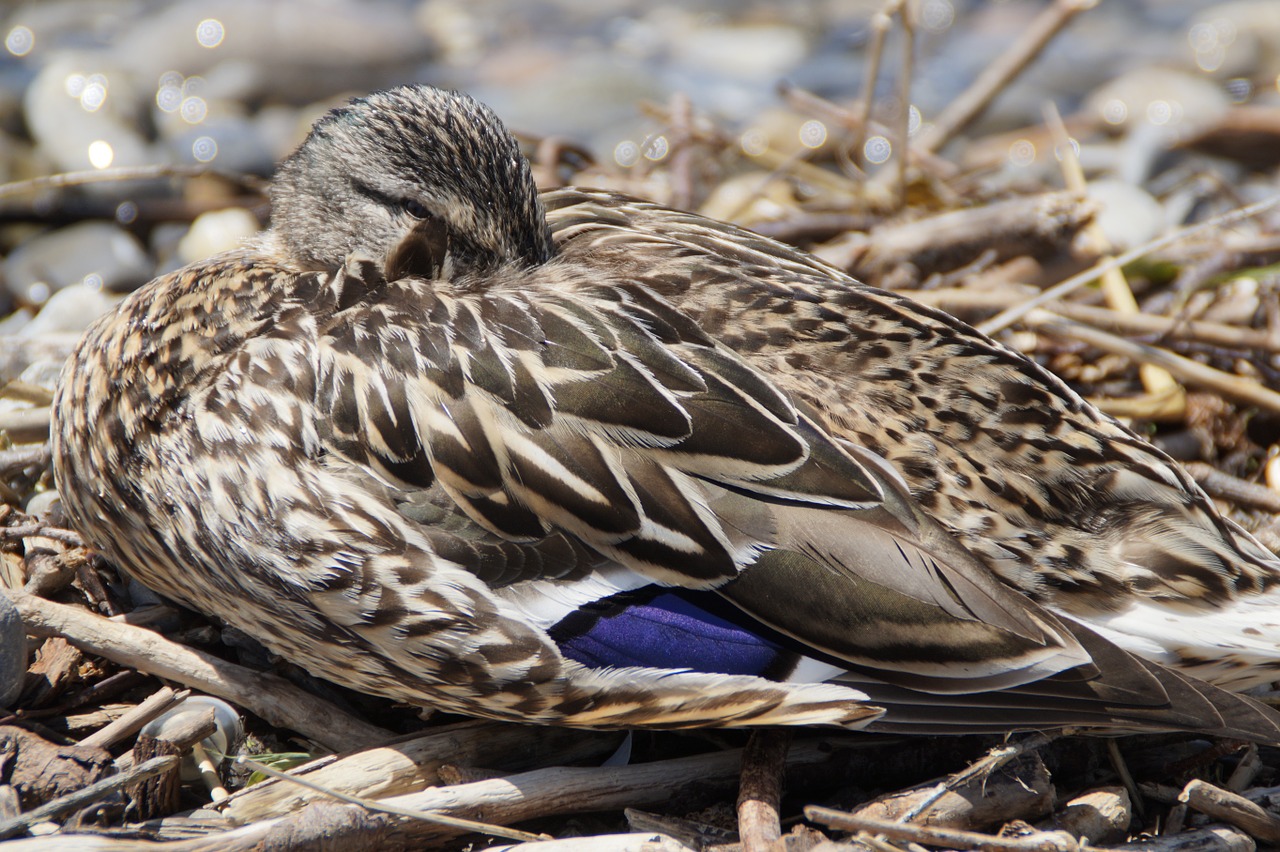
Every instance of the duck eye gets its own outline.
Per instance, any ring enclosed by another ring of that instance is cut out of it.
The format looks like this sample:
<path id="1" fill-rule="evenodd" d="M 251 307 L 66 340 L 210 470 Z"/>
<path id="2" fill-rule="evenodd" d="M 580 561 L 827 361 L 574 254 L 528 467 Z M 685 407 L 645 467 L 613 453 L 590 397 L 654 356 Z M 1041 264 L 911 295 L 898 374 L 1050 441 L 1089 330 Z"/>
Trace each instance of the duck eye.
<path id="1" fill-rule="evenodd" d="M 430 212 L 422 203 L 415 199 L 406 199 L 402 202 L 403 208 L 409 215 L 417 219 L 424 219 L 430 217 Z"/>

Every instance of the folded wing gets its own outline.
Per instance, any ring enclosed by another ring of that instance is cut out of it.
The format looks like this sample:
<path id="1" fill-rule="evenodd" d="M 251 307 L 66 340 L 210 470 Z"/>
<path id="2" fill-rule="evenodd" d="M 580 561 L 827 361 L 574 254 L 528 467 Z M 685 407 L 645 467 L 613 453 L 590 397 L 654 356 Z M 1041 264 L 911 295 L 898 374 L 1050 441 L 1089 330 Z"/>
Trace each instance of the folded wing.
<path id="1" fill-rule="evenodd" d="M 781 681 L 837 676 L 891 707 L 882 724 L 965 730 L 1031 725 L 1100 724 L 1277 733 L 1268 712 L 1137 660 L 1079 625 L 1066 623 L 1005 586 L 914 505 L 901 478 L 879 456 L 833 438 L 778 388 L 642 284 L 583 280 L 551 263 L 501 292 L 410 277 L 362 283 L 363 296 L 323 330 L 318 405 L 333 414 L 326 441 L 335 453 L 378 478 L 409 505 L 431 507 L 421 518 L 435 548 L 489 583 L 511 612 L 548 633 L 567 657 L 596 670 L 633 666 L 761 676 Z M 343 274 L 370 278 L 370 264 L 349 264 Z"/>

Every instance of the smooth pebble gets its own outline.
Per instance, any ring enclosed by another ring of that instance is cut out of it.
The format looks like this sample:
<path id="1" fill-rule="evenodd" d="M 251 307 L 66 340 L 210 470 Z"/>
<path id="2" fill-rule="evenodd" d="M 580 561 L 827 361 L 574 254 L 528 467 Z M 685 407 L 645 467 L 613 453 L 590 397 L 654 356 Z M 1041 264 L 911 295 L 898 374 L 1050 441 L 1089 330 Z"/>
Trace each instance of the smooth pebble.
<path id="1" fill-rule="evenodd" d="M 41 304 L 58 290 L 79 283 L 93 283 L 106 289 L 120 291 L 130 289 L 150 279 L 153 273 L 153 264 L 138 239 L 117 225 L 99 220 L 79 223 L 55 230 L 29 240 L 13 251 L 0 266 L 6 285 L 14 297 L 31 304 Z"/>
<path id="2" fill-rule="evenodd" d="M 219 253 L 237 248 L 261 230 L 260 224 L 255 216 L 243 208 L 230 208 L 202 214 L 195 219 L 190 228 L 179 242 L 177 251 L 178 259 L 183 263 L 190 263 Z"/>

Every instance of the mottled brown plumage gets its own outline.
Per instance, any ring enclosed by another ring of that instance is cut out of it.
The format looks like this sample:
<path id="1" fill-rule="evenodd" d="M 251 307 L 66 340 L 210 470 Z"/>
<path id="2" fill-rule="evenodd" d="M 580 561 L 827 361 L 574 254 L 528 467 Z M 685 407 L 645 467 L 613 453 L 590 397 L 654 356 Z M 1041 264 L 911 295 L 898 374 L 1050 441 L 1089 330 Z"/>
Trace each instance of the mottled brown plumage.
<path id="1" fill-rule="evenodd" d="M 913 730 L 987 730 L 1079 724 L 1189 728 L 1274 741 L 1280 730 L 1271 711 L 1128 653 L 1185 663 L 1173 645 L 1146 647 L 1125 614 L 1220 612 L 1237 600 L 1265 600 L 1277 574 L 1274 559 L 1219 515 L 1175 465 L 1082 402 L 1052 376 L 951 318 L 857 283 L 810 257 L 729 226 L 605 193 L 566 189 L 540 199 L 514 142 L 491 112 L 465 96 L 408 86 L 357 101 L 324 117 L 276 177 L 274 227 L 261 243 L 158 278 L 89 330 L 68 366 L 55 407 L 55 466 L 64 502 L 77 527 L 112 560 L 156 590 L 233 623 L 315 674 L 371 692 L 486 717 L 604 727 L 822 723 Z"/>

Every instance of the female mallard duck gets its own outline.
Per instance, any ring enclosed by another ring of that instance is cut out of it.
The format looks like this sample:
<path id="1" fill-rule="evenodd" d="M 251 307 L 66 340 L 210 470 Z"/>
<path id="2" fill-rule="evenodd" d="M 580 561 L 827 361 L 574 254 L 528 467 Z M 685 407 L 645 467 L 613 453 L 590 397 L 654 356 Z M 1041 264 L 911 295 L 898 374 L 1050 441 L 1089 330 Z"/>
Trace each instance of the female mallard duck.
<path id="1" fill-rule="evenodd" d="M 154 280 L 89 330 L 66 368 L 55 407 L 54 462 L 63 501 L 76 527 L 114 562 L 157 591 L 233 624 L 317 675 L 366 691 L 483 717 L 595 727 L 676 727 L 814 723 L 899 730 L 964 731 L 1088 724 L 1193 729 L 1276 741 L 1280 726 L 1269 710 L 1168 667 L 1170 663 L 1236 687 L 1270 679 L 1275 671 L 1276 618 L 1267 612 L 1280 571 L 1275 559 L 1224 518 L 1174 463 L 1083 402 L 1053 376 L 948 316 L 860 284 L 805 254 L 727 225 L 606 193 L 566 189 L 540 198 L 516 144 L 490 110 L 465 96 L 414 85 L 360 99 L 323 117 L 274 181 L 274 227 L 260 243 Z"/>

